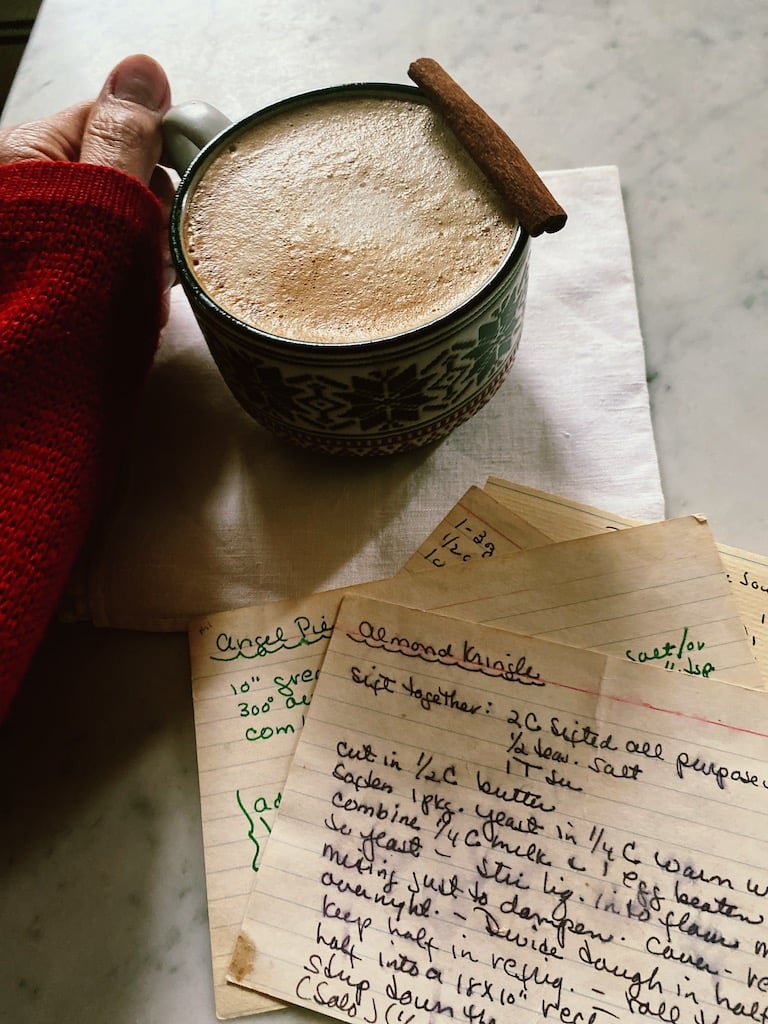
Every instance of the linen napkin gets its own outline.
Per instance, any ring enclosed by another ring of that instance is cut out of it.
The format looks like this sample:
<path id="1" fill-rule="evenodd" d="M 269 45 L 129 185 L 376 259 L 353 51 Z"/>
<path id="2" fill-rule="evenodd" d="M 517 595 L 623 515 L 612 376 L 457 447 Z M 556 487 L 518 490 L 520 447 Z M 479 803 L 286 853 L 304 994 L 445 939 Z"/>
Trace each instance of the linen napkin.
<path id="1" fill-rule="evenodd" d="M 184 630 L 195 616 L 379 578 L 396 573 L 467 488 L 495 475 L 644 521 L 663 519 L 664 507 L 651 421 L 629 243 L 617 169 L 611 166 L 548 172 L 541 176 L 570 217 L 563 231 L 532 240 L 529 294 L 519 354 L 506 383 L 484 409 L 442 441 L 421 450 L 382 459 L 333 458 L 296 450 L 264 431 L 243 412 L 222 381 L 180 288 L 173 291 L 171 315 L 148 386 L 115 501 L 79 571 L 78 614 L 99 625 L 144 630 Z"/>

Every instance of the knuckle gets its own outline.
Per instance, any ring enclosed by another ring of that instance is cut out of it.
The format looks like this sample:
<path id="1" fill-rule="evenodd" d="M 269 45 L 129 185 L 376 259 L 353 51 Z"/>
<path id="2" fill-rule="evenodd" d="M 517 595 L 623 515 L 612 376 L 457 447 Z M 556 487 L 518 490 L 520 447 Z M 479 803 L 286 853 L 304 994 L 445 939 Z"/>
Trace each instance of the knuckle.
<path id="1" fill-rule="evenodd" d="M 0 163 L 11 163 L 35 158 L 38 154 L 38 149 L 32 145 L 33 140 L 27 126 L 14 126 L 0 133 Z"/>
<path id="2" fill-rule="evenodd" d="M 107 109 L 99 111 L 88 126 L 89 144 L 103 154 L 106 161 L 117 167 L 123 167 L 134 163 L 138 154 L 146 153 L 154 146 L 159 146 L 159 129 L 157 119 L 152 117 L 148 111 L 121 105 L 115 105 Z"/>
<path id="3" fill-rule="evenodd" d="M 110 147 L 137 146 L 144 144 L 151 137 L 151 132 L 144 119 L 136 112 L 118 109 L 117 111 L 101 114 L 93 119 L 89 127 L 91 135 Z"/>

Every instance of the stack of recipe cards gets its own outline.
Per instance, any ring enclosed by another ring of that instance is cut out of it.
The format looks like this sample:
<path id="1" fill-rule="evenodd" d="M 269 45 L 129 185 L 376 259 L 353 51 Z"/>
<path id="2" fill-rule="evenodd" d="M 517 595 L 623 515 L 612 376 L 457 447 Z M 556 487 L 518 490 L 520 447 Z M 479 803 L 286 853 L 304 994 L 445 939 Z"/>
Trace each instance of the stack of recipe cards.
<path id="1" fill-rule="evenodd" d="M 608 1022 L 638 1017 L 695 1024 L 768 1019 L 768 700 L 764 654 L 768 560 L 717 545 L 700 515 L 645 525 L 493 478 L 462 496 L 397 576 L 368 584 L 200 618 L 189 629 L 216 1010 L 222 1019 L 294 1004 L 343 1021 L 425 1024 L 443 1019 L 485 1024 L 510 1020 Z"/>

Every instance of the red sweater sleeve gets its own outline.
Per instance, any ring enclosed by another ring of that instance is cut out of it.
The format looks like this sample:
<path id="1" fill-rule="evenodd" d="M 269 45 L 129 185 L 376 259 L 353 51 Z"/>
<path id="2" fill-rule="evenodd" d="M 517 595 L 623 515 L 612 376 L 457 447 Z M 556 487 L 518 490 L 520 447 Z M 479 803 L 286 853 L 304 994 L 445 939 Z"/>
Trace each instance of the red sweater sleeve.
<path id="1" fill-rule="evenodd" d="M 107 489 L 142 381 L 152 361 L 160 329 L 162 282 L 162 213 L 154 195 L 137 180 L 109 168 L 74 163 L 26 162 L 0 167 L 0 721 L 6 715 L 10 702 L 50 621 L 89 526 Z"/>

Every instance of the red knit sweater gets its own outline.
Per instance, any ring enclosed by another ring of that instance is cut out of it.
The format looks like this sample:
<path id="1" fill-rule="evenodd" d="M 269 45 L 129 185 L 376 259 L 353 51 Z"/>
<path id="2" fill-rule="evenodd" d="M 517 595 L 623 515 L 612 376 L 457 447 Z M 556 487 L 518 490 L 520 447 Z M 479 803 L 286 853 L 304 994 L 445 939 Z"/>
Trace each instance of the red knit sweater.
<path id="1" fill-rule="evenodd" d="M 74 163 L 28 162 L 0 166 L 0 721 L 3 717 L 51 618 L 94 515 L 107 490 L 139 389 L 152 361 L 160 329 L 162 212 L 154 196 L 137 180 L 108 168 Z"/>

